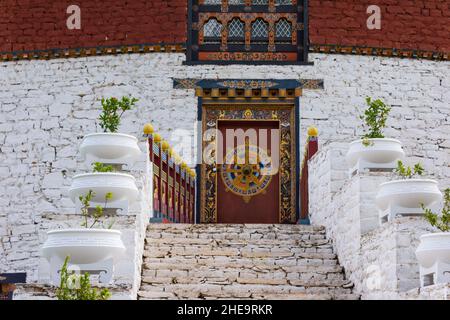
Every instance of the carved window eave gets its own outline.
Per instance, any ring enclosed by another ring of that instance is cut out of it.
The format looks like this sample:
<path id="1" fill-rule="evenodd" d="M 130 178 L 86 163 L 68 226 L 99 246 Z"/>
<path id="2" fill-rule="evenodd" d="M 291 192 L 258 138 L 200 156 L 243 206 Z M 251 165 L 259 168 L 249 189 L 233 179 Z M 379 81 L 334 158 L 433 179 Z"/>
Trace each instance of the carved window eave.
<path id="1" fill-rule="evenodd" d="M 249 64 L 306 64 L 308 48 L 307 38 L 307 31 L 304 27 L 307 23 L 307 0 L 256 0 L 257 5 L 251 5 L 255 0 L 190 0 L 189 9 L 187 64 L 232 64 L 236 63 Z M 221 23 L 220 35 L 216 32 L 213 38 L 205 34 L 205 26 L 212 18 Z M 255 21 L 265 21 L 265 26 L 260 25 L 254 25 Z M 244 36 L 240 35 L 243 28 Z M 241 25 L 235 21 L 239 21 Z"/>

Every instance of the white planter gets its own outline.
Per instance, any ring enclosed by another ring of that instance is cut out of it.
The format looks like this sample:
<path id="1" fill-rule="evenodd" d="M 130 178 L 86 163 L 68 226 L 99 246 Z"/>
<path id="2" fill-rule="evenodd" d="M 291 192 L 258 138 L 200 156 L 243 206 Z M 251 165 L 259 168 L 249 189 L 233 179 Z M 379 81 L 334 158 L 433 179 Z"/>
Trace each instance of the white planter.
<path id="1" fill-rule="evenodd" d="M 125 201 L 128 205 L 136 200 L 138 195 L 138 191 L 135 178 L 131 175 L 122 173 L 90 173 L 77 175 L 73 177 L 72 184 L 69 190 L 69 196 L 74 203 L 79 204 L 79 196 L 84 196 L 88 194 L 89 190 L 92 190 L 95 194 L 92 199 L 91 204 L 104 204 L 106 193 L 111 192 L 112 196 L 111 200 L 108 200 L 109 205 L 107 206 L 114 208 L 114 205 L 121 203 L 117 208 L 123 208 Z"/>
<path id="2" fill-rule="evenodd" d="M 135 137 L 130 135 L 119 133 L 94 133 L 85 136 L 81 144 L 80 149 L 81 154 L 89 163 L 98 162 L 114 164 L 127 164 L 131 166 L 139 157 L 142 153 L 138 145 L 138 139 Z"/>
<path id="3" fill-rule="evenodd" d="M 397 167 L 397 161 L 404 158 L 404 152 L 402 148 L 401 142 L 395 139 L 381 138 L 376 139 L 366 139 L 371 143 L 367 146 L 363 145 L 363 140 L 358 140 L 351 142 L 346 157 L 346 159 L 352 171 L 361 170 L 368 168 L 387 169 L 391 169 Z"/>
<path id="4" fill-rule="evenodd" d="M 43 245 L 41 250 L 42 254 L 50 263 L 51 276 L 50 283 L 58 285 L 60 281 L 60 271 L 66 257 L 70 256 L 69 265 L 69 269 L 77 271 L 80 273 L 88 272 L 92 275 L 98 275 L 100 283 L 108 283 L 112 280 L 114 261 L 118 259 L 125 251 L 125 247 L 121 239 L 121 232 L 117 230 L 99 229 L 62 229 L 47 232 L 47 239 Z"/>
<path id="5" fill-rule="evenodd" d="M 425 179 L 407 179 L 403 180 L 395 180 L 390 182 L 382 183 L 376 197 L 376 204 L 381 212 L 380 216 L 382 218 L 388 215 L 389 216 L 389 220 L 398 214 L 424 214 L 420 204 L 422 204 L 429 207 L 438 202 L 442 199 L 442 194 L 438 188 L 438 184 L 435 180 Z"/>
<path id="6" fill-rule="evenodd" d="M 421 284 L 423 286 L 430 284 L 445 283 L 450 281 L 450 232 L 441 232 L 439 233 L 425 234 L 420 237 L 420 244 L 416 251 L 416 256 L 420 264 Z"/>
<path id="7" fill-rule="evenodd" d="M 67 255 L 70 256 L 70 264 L 90 264 L 110 259 L 116 258 L 125 252 L 125 248 L 121 238 L 121 232 L 117 230 L 101 229 L 86 229 L 67 229 L 55 230 L 47 232 L 47 239 L 42 248 L 42 253 L 45 258 L 49 259 L 54 256 L 59 257 L 63 262 Z"/>

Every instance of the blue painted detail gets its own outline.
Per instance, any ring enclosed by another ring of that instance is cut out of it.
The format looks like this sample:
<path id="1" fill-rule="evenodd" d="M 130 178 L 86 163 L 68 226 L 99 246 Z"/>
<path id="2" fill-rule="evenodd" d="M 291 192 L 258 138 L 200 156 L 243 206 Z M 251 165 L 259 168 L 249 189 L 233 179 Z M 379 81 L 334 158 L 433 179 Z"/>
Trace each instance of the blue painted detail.
<path id="1" fill-rule="evenodd" d="M 305 218 L 307 219 L 300 219 L 297 224 L 304 225 L 310 225 L 310 221 L 309 218 Z"/>
<path id="2" fill-rule="evenodd" d="M 193 89 L 196 87 L 200 87 L 204 89 L 221 88 L 251 89 L 293 89 L 297 88 L 314 89 L 324 89 L 324 81 L 321 79 L 302 79 L 298 80 L 292 79 L 281 80 L 277 79 L 220 79 L 219 80 L 213 79 L 173 79 L 173 87 L 176 89 Z"/>

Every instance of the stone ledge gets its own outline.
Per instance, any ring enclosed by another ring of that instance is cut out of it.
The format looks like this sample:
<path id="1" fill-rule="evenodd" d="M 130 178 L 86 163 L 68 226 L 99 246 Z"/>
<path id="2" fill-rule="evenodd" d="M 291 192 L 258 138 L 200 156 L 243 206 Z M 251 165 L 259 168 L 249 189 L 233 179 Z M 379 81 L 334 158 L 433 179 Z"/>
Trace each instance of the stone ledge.
<path id="1" fill-rule="evenodd" d="M 413 289 L 407 292 L 400 295 L 400 299 L 410 300 L 414 299 L 415 300 L 450 300 L 450 282 L 445 284 L 440 284 L 419 288 Z"/>
<path id="2" fill-rule="evenodd" d="M 55 292 L 57 287 L 51 285 L 32 283 L 27 284 L 16 284 L 16 290 L 14 291 L 13 300 L 56 300 Z M 112 296 L 111 300 L 126 300 L 131 299 L 131 293 L 132 287 L 129 285 L 123 284 L 125 285 L 120 285 L 94 286 L 100 289 L 104 288 L 108 288 L 111 292 Z"/>

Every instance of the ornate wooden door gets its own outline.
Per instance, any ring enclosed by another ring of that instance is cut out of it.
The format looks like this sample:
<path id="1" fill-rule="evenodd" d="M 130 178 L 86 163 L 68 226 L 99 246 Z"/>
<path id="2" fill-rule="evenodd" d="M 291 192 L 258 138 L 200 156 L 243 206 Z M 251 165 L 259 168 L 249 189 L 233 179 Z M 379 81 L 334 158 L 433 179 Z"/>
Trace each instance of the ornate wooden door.
<path id="1" fill-rule="evenodd" d="M 203 162 L 201 166 L 200 181 L 200 222 L 205 223 L 293 223 L 297 222 L 296 207 L 296 151 L 294 105 L 286 103 L 267 104 L 259 105 L 247 103 L 238 105 L 225 105 L 203 104 L 202 109 L 203 140 L 202 144 Z M 256 131 L 257 140 L 253 139 L 247 143 L 241 138 L 234 147 L 241 161 L 241 166 L 222 165 L 223 159 L 235 156 L 223 147 L 227 144 L 227 138 L 223 131 L 237 128 L 245 132 L 250 129 Z M 260 171 L 265 170 L 268 157 L 276 162 L 269 166 L 277 172 L 268 177 Z M 259 153 L 263 162 L 258 162 L 259 167 L 247 163 L 246 157 L 254 156 Z M 262 129 L 266 131 L 266 145 L 261 145 L 259 134 Z M 272 139 L 273 131 L 278 134 L 276 140 Z M 274 158 L 273 150 L 278 150 L 278 156 Z M 212 152 L 214 156 L 207 156 Z"/>
<path id="2" fill-rule="evenodd" d="M 217 223 L 279 223 L 279 175 L 278 171 L 279 155 L 278 151 L 279 145 L 279 121 L 236 120 L 226 121 L 218 121 L 218 128 L 223 137 L 217 151 L 219 157 L 223 158 L 223 163 L 217 165 Z M 248 134 L 243 137 L 238 137 L 238 132 Z M 272 156 L 278 158 L 272 160 Z"/>

